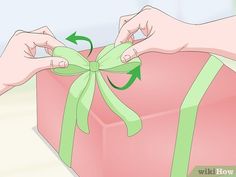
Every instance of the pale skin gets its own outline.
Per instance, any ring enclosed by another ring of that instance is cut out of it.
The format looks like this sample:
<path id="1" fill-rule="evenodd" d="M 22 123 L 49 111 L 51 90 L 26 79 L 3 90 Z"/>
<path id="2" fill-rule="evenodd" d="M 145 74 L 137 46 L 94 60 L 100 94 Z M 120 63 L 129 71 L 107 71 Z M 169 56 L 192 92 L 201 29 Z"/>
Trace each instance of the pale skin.
<path id="1" fill-rule="evenodd" d="M 64 46 L 64 44 L 57 40 L 52 33 L 47 27 L 43 27 L 30 32 L 20 31 L 16 31 L 8 43 L 0 59 L 0 96 L 4 93 L 14 87 L 22 84 L 29 80 L 33 75 L 42 70 L 47 69 L 59 67 L 65 67 L 69 64 L 65 59 L 51 56 L 53 48 L 60 46 Z M 37 47 L 45 48 L 45 50 L 49 56 L 47 56 L 40 58 L 35 58 L 36 52 Z"/>
<path id="2" fill-rule="evenodd" d="M 182 22 L 151 6 L 145 6 L 139 13 L 134 14 L 121 17 L 120 22 L 120 29 L 115 42 L 115 46 L 128 41 L 134 42 L 134 34 L 140 29 L 144 35 L 146 37 L 136 43 L 124 52 L 121 58 L 122 62 L 126 62 L 145 53 L 151 52 L 172 53 L 183 51 L 198 51 L 217 54 L 231 59 L 236 60 L 236 37 L 235 33 L 236 29 L 236 16 L 199 25 L 195 25 Z M 13 36 L 6 47 L 5 50 L 0 58 L 0 95 L 14 87 L 22 84 L 29 80 L 33 75 L 42 70 L 59 67 L 68 67 L 66 59 L 49 56 L 38 59 L 35 58 L 35 53 L 36 47 L 43 47 L 50 56 L 54 47 L 60 46 L 64 45 L 56 39 L 52 33 L 47 27 L 44 27 L 31 32 L 17 31 Z"/>
<path id="3" fill-rule="evenodd" d="M 208 23 L 197 25 L 190 24 L 182 22 L 172 17 L 157 9 L 150 6 L 145 6 L 141 11 L 136 14 L 128 15 L 120 18 L 120 30 L 115 42 L 115 46 L 128 41 L 134 42 L 133 36 L 139 29 L 144 34 L 145 38 L 125 51 L 120 59 L 125 63 L 133 58 L 141 55 L 148 52 L 175 53 L 181 51 L 197 51 L 217 54 L 231 59 L 236 60 L 236 37 L 235 33 L 236 29 L 236 16 L 223 19 Z"/>

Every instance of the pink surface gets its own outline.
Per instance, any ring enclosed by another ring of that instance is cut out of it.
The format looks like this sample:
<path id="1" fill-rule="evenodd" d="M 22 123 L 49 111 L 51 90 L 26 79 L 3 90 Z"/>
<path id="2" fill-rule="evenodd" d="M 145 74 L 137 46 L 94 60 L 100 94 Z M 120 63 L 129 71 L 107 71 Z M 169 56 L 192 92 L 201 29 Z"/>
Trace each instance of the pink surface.
<path id="1" fill-rule="evenodd" d="M 133 137 L 127 137 L 127 131 L 124 124 L 108 107 L 103 100 L 97 88 L 89 117 L 90 135 L 82 133 L 79 129 L 76 130 L 72 164 L 72 168 L 82 177 L 168 177 L 170 173 L 179 115 L 179 109 L 186 94 L 197 75 L 208 59 L 209 55 L 204 53 L 185 52 L 170 55 L 157 53 L 150 53 L 142 56 L 142 81 L 136 81 L 129 90 L 121 91 L 113 90 L 116 95 L 125 103 L 141 115 L 143 123 L 143 128 L 141 132 Z M 234 138 L 236 121 L 235 117 L 236 111 L 234 107 L 236 104 L 236 74 L 226 67 L 223 67 L 208 90 L 201 103 L 198 114 L 190 162 L 189 172 L 195 165 L 235 165 L 236 161 L 236 139 Z M 44 71 L 37 74 L 38 128 L 39 131 L 57 151 L 59 147 L 61 125 L 66 98 L 70 85 L 76 77 L 65 77 L 57 76 L 50 71 Z M 128 78 L 126 75 L 103 73 L 104 76 L 109 75 L 113 82 L 118 85 L 124 84 Z M 93 59 L 95 58 L 100 49 L 96 49 L 91 57 Z"/>

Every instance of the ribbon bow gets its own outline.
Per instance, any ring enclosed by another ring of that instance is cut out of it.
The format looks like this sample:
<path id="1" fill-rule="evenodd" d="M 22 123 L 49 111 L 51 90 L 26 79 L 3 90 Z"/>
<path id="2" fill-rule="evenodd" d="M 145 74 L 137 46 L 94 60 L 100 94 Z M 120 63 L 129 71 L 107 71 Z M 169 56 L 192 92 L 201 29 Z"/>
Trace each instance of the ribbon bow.
<path id="1" fill-rule="evenodd" d="M 128 42 L 120 45 L 115 48 L 113 44 L 106 47 L 101 51 L 97 57 L 96 61 L 87 61 L 81 54 L 74 50 L 70 48 L 64 47 L 56 47 L 53 52 L 53 56 L 62 57 L 68 60 L 69 64 L 68 68 L 57 68 L 52 70 L 55 74 L 65 76 L 81 75 L 75 80 L 71 86 L 68 95 L 64 113 L 64 117 L 62 127 L 60 145 L 60 151 L 59 153 L 63 161 L 68 165 L 71 163 L 71 157 L 73 145 L 74 128 L 76 124 L 84 133 L 89 133 L 88 116 L 89 112 L 92 102 L 94 94 L 95 86 L 96 81 L 100 91 L 105 101 L 112 111 L 120 117 L 124 122 L 127 128 L 128 136 L 133 136 L 141 130 L 142 126 L 141 120 L 137 114 L 118 99 L 110 89 L 104 80 L 101 74 L 101 71 L 105 71 L 119 73 L 127 73 L 138 67 L 140 68 L 141 63 L 139 58 L 136 58 L 126 63 L 121 63 L 120 57 L 124 51 L 132 45 L 132 44 Z"/>

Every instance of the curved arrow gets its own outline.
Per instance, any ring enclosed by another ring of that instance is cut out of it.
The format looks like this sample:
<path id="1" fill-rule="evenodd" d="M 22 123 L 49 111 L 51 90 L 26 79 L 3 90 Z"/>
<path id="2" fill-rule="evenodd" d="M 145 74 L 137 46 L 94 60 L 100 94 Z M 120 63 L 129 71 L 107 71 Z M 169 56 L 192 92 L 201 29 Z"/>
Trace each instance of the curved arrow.
<path id="1" fill-rule="evenodd" d="M 138 77 L 139 81 L 141 78 L 140 69 L 140 65 L 136 67 L 132 70 L 127 73 L 128 74 L 132 75 L 129 80 L 124 86 L 120 87 L 119 87 L 112 83 L 108 76 L 107 77 L 108 80 L 112 87 L 116 88 L 114 89 L 123 90 L 128 89 L 134 82 Z"/>
<path id="2" fill-rule="evenodd" d="M 75 44 L 77 44 L 77 41 L 80 40 L 86 41 L 90 43 L 90 51 L 88 55 L 88 56 L 92 53 L 93 49 L 93 44 L 91 40 L 87 37 L 83 36 L 79 36 L 75 34 L 77 33 L 75 32 L 73 33 L 65 39 Z"/>

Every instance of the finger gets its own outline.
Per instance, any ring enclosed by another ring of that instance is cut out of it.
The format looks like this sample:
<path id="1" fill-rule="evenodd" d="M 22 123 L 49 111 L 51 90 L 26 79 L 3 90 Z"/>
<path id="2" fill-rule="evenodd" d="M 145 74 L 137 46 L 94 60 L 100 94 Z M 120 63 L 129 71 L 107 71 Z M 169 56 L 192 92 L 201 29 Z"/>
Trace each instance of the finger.
<path id="1" fill-rule="evenodd" d="M 123 53 L 121 57 L 121 61 L 125 63 L 131 60 L 136 57 L 138 57 L 143 54 L 148 52 L 152 51 L 151 44 L 151 40 L 148 38 L 144 40 L 138 43 L 137 43 L 129 48 Z"/>
<path id="2" fill-rule="evenodd" d="M 119 29 L 121 29 L 124 24 L 125 24 L 136 15 L 138 14 L 130 14 L 132 15 L 128 15 L 120 17 L 119 25 Z"/>
<path id="3" fill-rule="evenodd" d="M 133 34 L 128 40 L 129 42 L 133 43 L 135 39 Z"/>
<path id="4" fill-rule="evenodd" d="M 148 29 L 148 25 L 147 20 L 141 20 L 145 18 L 140 17 L 143 13 L 144 11 L 153 9 L 153 7 L 149 5 L 147 5 L 143 7 L 137 14 L 133 14 L 121 17 L 119 22 L 120 30 L 115 42 L 115 46 L 116 46 L 124 42 L 128 41 L 133 42 L 134 40 L 134 33 L 138 31 L 140 29 L 142 33 L 146 36 L 148 36 L 150 31 L 150 29 Z M 134 27 L 133 25 L 134 28 L 132 33 L 132 29 L 133 28 L 129 29 L 128 25 L 125 25 L 130 21 L 134 22 L 131 24 L 130 25 L 131 28 L 133 23 Z M 134 23 L 137 22 L 138 16 L 140 20 L 141 19 L 140 23 Z M 126 28 L 123 26 L 127 26 Z"/>
<path id="5" fill-rule="evenodd" d="M 15 30 L 14 36 L 16 36 L 24 32 L 23 30 L 17 30 L 16 32 Z"/>
<path id="6" fill-rule="evenodd" d="M 50 29 L 46 26 L 42 26 L 44 27 L 41 27 L 37 29 L 32 31 L 34 33 L 38 33 L 50 35 L 54 37 L 54 35 Z"/>
<path id="7" fill-rule="evenodd" d="M 64 68 L 68 66 L 68 61 L 62 58 L 56 57 L 42 57 L 44 58 L 30 59 L 32 64 L 31 64 L 33 71 L 37 72 L 41 70 L 47 69 L 58 68 L 58 67 L 60 68 Z"/>
<path id="8" fill-rule="evenodd" d="M 149 5 L 145 5 L 142 9 L 141 11 L 145 10 L 149 10 L 153 9 L 153 7 Z"/>
<path id="9" fill-rule="evenodd" d="M 42 27 L 32 31 L 33 33 L 37 33 L 51 35 L 53 37 L 55 37 L 51 30 L 46 26 Z M 46 48 L 44 48 L 47 54 L 52 55 L 52 50 L 45 47 Z M 35 50 L 36 47 L 35 47 L 31 50 Z"/>
<path id="10" fill-rule="evenodd" d="M 120 17 L 119 28 L 120 29 L 131 19 L 137 14 L 133 14 L 129 15 Z M 134 41 L 134 35 L 131 35 L 127 40 L 127 41 L 132 42 Z"/>
<path id="11" fill-rule="evenodd" d="M 127 42 L 129 38 L 137 32 L 140 28 L 141 27 L 146 26 L 143 24 L 144 20 L 142 17 L 142 12 L 140 13 L 139 14 L 135 16 L 131 19 L 125 24 L 123 26 L 120 30 L 120 31 L 117 37 L 115 42 L 115 46 L 116 46 L 122 43 Z"/>
<path id="12" fill-rule="evenodd" d="M 36 47 L 31 48 L 31 47 L 26 44 L 25 45 L 27 46 L 28 50 L 28 52 L 25 51 L 26 53 L 32 57 L 34 57 L 36 54 Z"/>
<path id="13" fill-rule="evenodd" d="M 53 37 L 49 35 L 45 34 L 33 33 L 24 33 L 23 37 L 22 35 L 24 41 L 26 41 L 26 44 L 31 48 L 33 48 L 37 46 L 38 47 L 46 47 L 48 49 L 52 50 L 56 47 L 59 46 L 63 46 L 65 45 Z"/>

